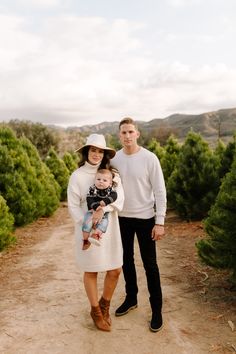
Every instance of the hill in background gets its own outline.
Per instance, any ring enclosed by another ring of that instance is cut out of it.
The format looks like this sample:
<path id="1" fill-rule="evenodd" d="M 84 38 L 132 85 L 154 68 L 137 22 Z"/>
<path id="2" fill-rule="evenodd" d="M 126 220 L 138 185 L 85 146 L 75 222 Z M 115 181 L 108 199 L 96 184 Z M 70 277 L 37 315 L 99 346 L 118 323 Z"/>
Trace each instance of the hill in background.
<path id="1" fill-rule="evenodd" d="M 236 130 L 236 107 L 231 109 L 224 109 L 213 112 L 210 112 L 197 115 L 179 114 L 175 114 L 162 119 L 159 118 L 151 120 L 147 122 L 142 121 L 138 121 L 139 129 L 148 131 L 161 128 L 167 128 L 174 131 L 177 137 L 184 138 L 191 128 L 196 132 L 200 133 L 205 137 L 217 137 L 220 135 L 221 137 L 232 136 L 234 130 Z M 117 134 L 119 122 L 103 122 L 95 125 L 87 125 L 80 127 L 71 127 L 66 130 L 76 130 L 82 133 L 88 133 L 95 132 L 103 134 Z"/>
<path id="2" fill-rule="evenodd" d="M 182 114 L 174 114 L 162 119 L 159 118 L 153 119 L 147 122 L 141 121 L 137 121 L 140 130 L 146 135 L 161 136 L 159 135 L 167 136 L 173 133 L 179 141 L 183 141 L 190 129 L 202 135 L 202 137 L 208 141 L 210 145 L 215 145 L 219 137 L 226 143 L 231 139 L 236 129 L 236 108 L 230 109 L 223 109 L 216 111 L 204 113 L 198 115 Z M 118 134 L 118 129 L 119 121 L 113 122 L 104 122 L 94 125 L 87 125 L 79 127 L 69 127 L 65 129 L 60 129 L 60 134 L 63 141 L 63 146 L 62 150 L 68 149 L 68 145 L 72 150 L 81 145 L 81 139 L 91 133 L 98 133 L 106 135 L 111 135 Z"/>

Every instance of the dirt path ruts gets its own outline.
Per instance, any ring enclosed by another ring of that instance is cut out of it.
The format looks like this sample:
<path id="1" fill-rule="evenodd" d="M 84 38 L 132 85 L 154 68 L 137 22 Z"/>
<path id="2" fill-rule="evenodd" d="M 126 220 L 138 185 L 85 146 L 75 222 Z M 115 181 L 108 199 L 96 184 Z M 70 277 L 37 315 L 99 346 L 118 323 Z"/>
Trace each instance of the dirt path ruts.
<path id="1" fill-rule="evenodd" d="M 139 283 L 139 308 L 120 318 L 115 318 L 114 311 L 123 299 L 123 277 L 121 277 L 113 299 L 111 310 L 113 324 L 112 333 L 104 333 L 96 330 L 89 315 L 89 307 L 83 286 L 82 276 L 76 267 L 74 249 L 73 225 L 66 208 L 61 207 L 52 218 L 39 221 L 17 231 L 19 235 L 19 245 L 0 257 L 1 282 L 0 293 L 0 353 L 9 354 L 57 354 L 134 354 L 190 354 L 213 353 L 232 353 L 236 344 L 235 334 L 227 324 L 227 319 L 222 317 L 219 309 L 209 308 L 203 303 L 199 303 L 199 298 L 188 283 L 185 275 L 186 263 L 181 257 L 181 240 L 174 236 L 171 221 L 167 224 L 167 230 L 165 238 L 158 245 L 158 253 L 164 299 L 164 306 L 163 311 L 165 324 L 163 330 L 158 333 L 151 333 L 148 328 L 148 321 L 151 317 L 145 278 L 138 251 L 136 253 L 136 259 Z M 99 287 L 101 288 L 102 276 L 99 276 Z"/>

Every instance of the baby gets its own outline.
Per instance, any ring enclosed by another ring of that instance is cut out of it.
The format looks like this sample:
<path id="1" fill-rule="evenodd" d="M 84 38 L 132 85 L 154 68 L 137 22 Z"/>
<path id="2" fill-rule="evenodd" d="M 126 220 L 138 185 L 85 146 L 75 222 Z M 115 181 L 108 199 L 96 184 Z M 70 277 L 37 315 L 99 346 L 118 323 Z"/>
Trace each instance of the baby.
<path id="1" fill-rule="evenodd" d="M 85 215 L 82 227 L 83 235 L 83 244 L 82 249 L 85 250 L 89 247 L 91 243 L 99 247 L 102 234 L 106 232 L 108 224 L 108 212 L 105 212 L 101 220 L 95 225 L 92 224 L 93 211 L 98 210 L 103 207 L 114 202 L 117 198 L 117 192 L 113 188 L 113 179 L 112 172 L 108 169 L 101 169 L 97 171 L 95 178 L 95 184 L 90 187 L 86 198 L 88 210 Z"/>

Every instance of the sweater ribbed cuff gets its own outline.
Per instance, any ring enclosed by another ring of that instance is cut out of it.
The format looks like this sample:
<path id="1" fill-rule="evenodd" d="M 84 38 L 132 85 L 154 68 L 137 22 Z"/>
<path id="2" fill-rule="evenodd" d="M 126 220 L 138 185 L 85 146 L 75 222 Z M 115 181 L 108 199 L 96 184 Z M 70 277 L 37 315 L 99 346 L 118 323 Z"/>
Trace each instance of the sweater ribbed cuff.
<path id="1" fill-rule="evenodd" d="M 159 216 L 155 218 L 155 224 L 159 225 L 163 225 L 164 226 L 165 219 L 166 218 L 162 217 Z"/>

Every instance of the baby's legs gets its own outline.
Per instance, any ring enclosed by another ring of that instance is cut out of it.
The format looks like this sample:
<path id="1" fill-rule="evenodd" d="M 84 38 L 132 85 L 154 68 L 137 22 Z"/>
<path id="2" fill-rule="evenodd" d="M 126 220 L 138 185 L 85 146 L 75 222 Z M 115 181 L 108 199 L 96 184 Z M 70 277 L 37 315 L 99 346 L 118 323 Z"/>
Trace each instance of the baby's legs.
<path id="1" fill-rule="evenodd" d="M 93 236 L 97 238 L 97 239 L 101 239 L 103 232 L 98 228 L 97 228 L 93 231 L 92 236 Z"/>
<path id="2" fill-rule="evenodd" d="M 91 231 L 92 227 L 92 213 L 91 211 L 87 211 L 84 216 L 83 224 L 82 225 L 82 229 L 83 239 L 86 240 L 87 240 Z"/>
<path id="3" fill-rule="evenodd" d="M 83 236 L 83 240 L 88 240 L 89 234 L 89 232 L 83 231 L 82 232 Z"/>
<path id="4" fill-rule="evenodd" d="M 82 248 L 84 250 L 85 250 L 90 246 L 90 242 L 88 241 L 89 235 L 91 231 L 92 227 L 92 213 L 93 212 L 89 211 L 85 214 L 82 226 L 83 243 Z"/>
<path id="5" fill-rule="evenodd" d="M 97 229 L 95 229 L 90 235 L 88 239 L 88 243 L 89 242 L 97 246 L 100 246 L 101 244 L 100 242 L 102 233 L 101 230 Z"/>
<path id="6" fill-rule="evenodd" d="M 88 240 L 93 244 L 100 247 L 101 243 L 102 234 L 106 232 L 107 227 L 108 223 L 108 215 L 106 212 L 105 214 L 100 222 L 96 225 L 96 229 L 91 233 Z"/>

